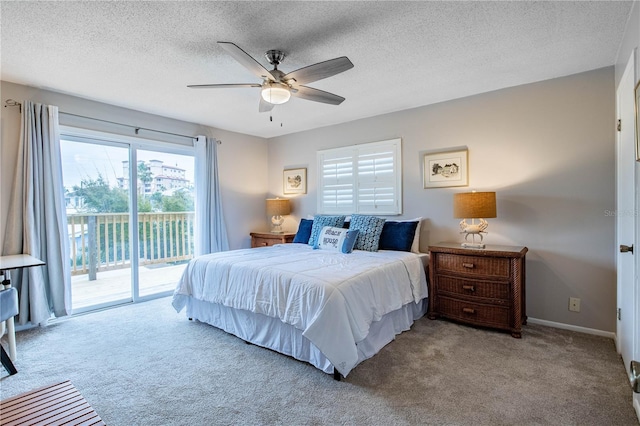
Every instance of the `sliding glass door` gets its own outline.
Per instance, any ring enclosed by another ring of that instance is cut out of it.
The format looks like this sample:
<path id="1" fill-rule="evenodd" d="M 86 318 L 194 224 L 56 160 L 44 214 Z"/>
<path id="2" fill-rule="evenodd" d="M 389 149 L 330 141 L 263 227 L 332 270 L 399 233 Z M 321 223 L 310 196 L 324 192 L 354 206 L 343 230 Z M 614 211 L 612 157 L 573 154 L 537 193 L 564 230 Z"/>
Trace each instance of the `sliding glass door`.
<path id="1" fill-rule="evenodd" d="M 74 312 L 78 312 L 171 294 L 189 259 L 193 257 L 194 163 L 192 147 L 174 147 L 167 144 L 154 144 L 151 149 L 148 143 L 129 140 L 121 141 L 115 136 L 101 138 L 62 134 L 61 145 L 72 276 L 72 301 Z"/>
<path id="2" fill-rule="evenodd" d="M 194 160 L 193 156 L 144 150 L 138 150 L 138 196 L 139 288 L 140 296 L 147 296 L 174 290 L 188 260 L 193 257 L 194 193 Z"/>
<path id="3" fill-rule="evenodd" d="M 74 309 L 109 304 L 115 302 L 132 300 L 132 291 L 130 273 L 130 236 L 129 232 L 130 212 L 130 195 L 128 189 L 117 186 L 118 176 L 116 166 L 129 159 L 129 150 L 127 146 L 110 144 L 91 144 L 75 141 L 61 140 L 61 145 L 63 164 L 63 177 L 67 214 L 72 280 L 72 305 Z"/>

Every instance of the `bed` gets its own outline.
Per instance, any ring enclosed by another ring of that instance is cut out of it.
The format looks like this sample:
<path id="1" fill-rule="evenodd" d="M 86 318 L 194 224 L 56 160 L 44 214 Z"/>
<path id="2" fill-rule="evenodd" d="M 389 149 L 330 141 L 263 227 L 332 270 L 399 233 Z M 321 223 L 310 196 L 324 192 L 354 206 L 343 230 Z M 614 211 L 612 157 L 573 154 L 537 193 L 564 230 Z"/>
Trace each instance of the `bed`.
<path id="1" fill-rule="evenodd" d="M 185 308 L 189 318 L 215 326 L 248 342 L 268 348 L 308 363 L 338 379 L 346 376 L 361 362 L 376 354 L 398 334 L 409 329 L 415 320 L 423 316 L 427 308 L 426 255 L 394 250 L 369 251 L 356 249 L 349 253 L 317 249 L 314 245 L 294 243 L 216 253 L 197 257 L 188 264 L 175 290 L 172 303 L 178 313 Z"/>

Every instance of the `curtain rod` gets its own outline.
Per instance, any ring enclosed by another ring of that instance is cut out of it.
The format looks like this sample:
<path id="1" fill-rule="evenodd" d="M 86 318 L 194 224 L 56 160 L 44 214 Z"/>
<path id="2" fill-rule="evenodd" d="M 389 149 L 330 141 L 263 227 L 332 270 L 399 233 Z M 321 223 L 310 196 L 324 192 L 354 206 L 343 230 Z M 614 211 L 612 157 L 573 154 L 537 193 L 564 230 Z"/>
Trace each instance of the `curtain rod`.
<path id="1" fill-rule="evenodd" d="M 62 111 L 59 111 L 60 114 L 64 114 L 70 116 L 103 122 L 112 124 L 132 128 L 135 130 L 135 134 L 138 135 L 140 130 L 142 130 L 169 135 L 191 139 L 196 139 L 196 137 L 169 132 L 137 126 L 130 125 L 107 120 L 90 117 L 66 112 Z M 19 106 L 21 112 L 21 103 L 16 101 L 12 99 L 7 99 L 5 102 L 5 107 L 9 106 L 11 107 L 15 106 Z M 220 140 L 216 140 L 217 144 L 223 143 Z"/>
<path id="2" fill-rule="evenodd" d="M 125 124 L 112 121 L 85 116 L 66 112 L 63 111 L 59 111 L 60 114 L 64 114 L 70 116 L 92 120 L 131 128 L 135 129 L 135 134 L 138 135 L 140 130 L 143 130 L 158 133 L 170 135 L 180 137 L 191 139 L 196 139 L 196 137 L 158 130 Z"/>
<path id="3" fill-rule="evenodd" d="M 12 99 L 7 99 L 5 102 L 5 108 L 8 107 L 13 107 L 18 106 L 21 113 L 21 103 L 18 102 Z"/>

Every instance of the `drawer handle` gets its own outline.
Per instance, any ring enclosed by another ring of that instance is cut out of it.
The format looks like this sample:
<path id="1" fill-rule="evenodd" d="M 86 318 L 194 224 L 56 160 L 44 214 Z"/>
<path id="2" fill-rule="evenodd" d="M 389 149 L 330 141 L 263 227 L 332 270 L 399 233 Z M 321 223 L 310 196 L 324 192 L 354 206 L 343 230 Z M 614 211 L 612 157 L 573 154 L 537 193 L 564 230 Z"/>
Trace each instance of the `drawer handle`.
<path id="1" fill-rule="evenodd" d="M 475 287 L 472 285 L 463 285 L 462 288 L 467 291 L 473 292 L 475 291 Z"/>
<path id="2" fill-rule="evenodd" d="M 268 243 L 267 242 L 263 242 L 262 245 L 264 246 L 268 246 Z"/>
<path id="3" fill-rule="evenodd" d="M 463 313 L 470 314 L 475 314 L 475 309 L 469 308 L 464 308 L 462 309 Z"/>
<path id="4" fill-rule="evenodd" d="M 474 264 L 472 263 L 463 263 L 462 266 L 469 269 L 473 269 L 474 268 Z"/>

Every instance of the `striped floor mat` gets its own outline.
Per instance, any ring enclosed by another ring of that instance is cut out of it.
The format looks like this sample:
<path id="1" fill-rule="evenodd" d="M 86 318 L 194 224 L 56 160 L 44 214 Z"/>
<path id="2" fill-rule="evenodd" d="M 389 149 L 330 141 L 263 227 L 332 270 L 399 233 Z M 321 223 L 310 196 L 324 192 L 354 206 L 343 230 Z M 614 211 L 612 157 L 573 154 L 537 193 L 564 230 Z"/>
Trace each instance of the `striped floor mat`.
<path id="1" fill-rule="evenodd" d="M 38 425 L 74 425 L 106 425 L 103 421 L 69 380 L 61 383 L 50 385 L 9 398 L 0 402 L 0 425 L 12 426 L 17 425 L 23 426 Z"/>

